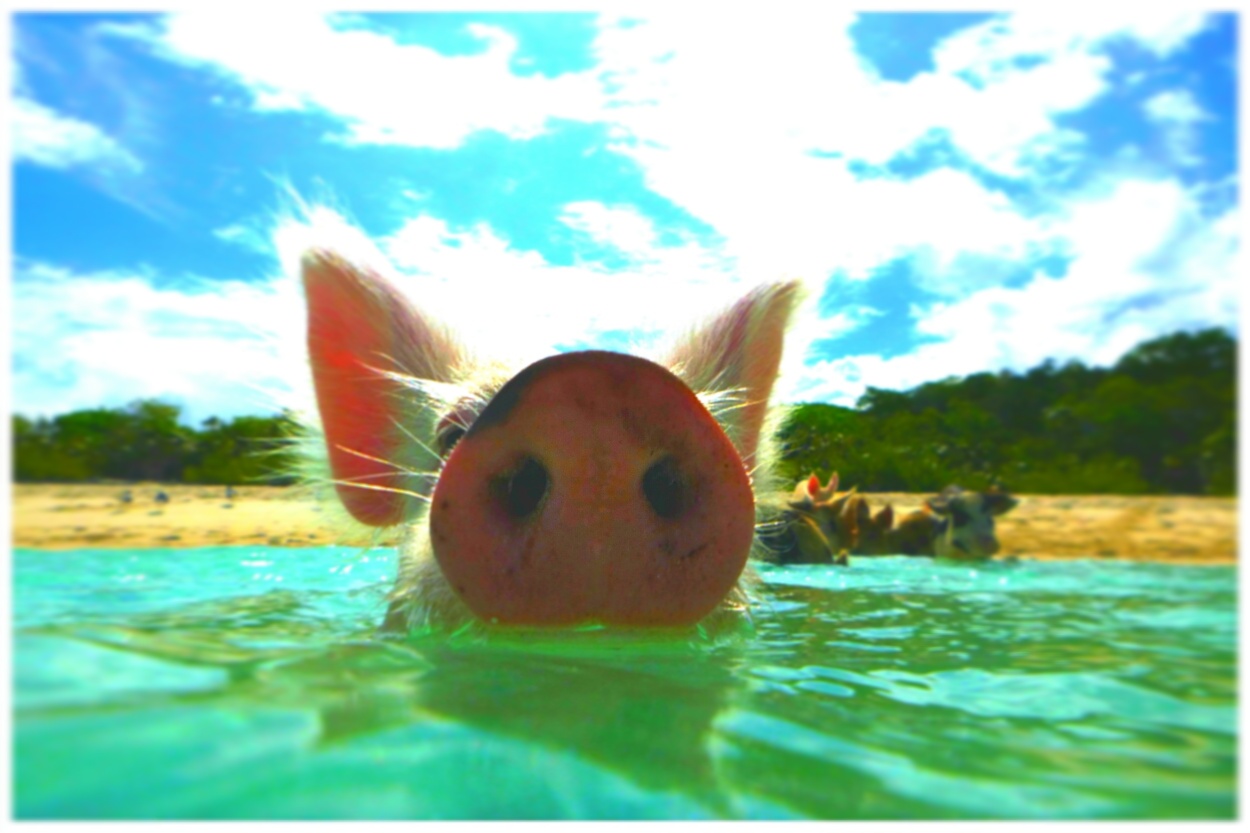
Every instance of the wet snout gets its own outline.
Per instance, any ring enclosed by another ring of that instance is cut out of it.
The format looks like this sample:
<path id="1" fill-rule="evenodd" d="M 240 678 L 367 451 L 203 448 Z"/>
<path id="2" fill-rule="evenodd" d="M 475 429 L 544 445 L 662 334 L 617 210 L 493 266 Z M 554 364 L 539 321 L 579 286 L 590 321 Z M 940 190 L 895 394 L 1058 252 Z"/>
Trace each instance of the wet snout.
<path id="1" fill-rule="evenodd" d="M 429 527 L 436 559 L 455 591 L 476 615 L 489 621 L 534 625 L 563 625 L 586 622 L 636 626 L 677 626 L 695 623 L 714 610 L 735 585 L 745 565 L 754 532 L 754 501 L 747 472 L 729 438 L 690 390 L 671 372 L 642 358 L 590 350 L 553 356 L 527 367 L 501 389 L 449 455 L 433 496 Z"/>

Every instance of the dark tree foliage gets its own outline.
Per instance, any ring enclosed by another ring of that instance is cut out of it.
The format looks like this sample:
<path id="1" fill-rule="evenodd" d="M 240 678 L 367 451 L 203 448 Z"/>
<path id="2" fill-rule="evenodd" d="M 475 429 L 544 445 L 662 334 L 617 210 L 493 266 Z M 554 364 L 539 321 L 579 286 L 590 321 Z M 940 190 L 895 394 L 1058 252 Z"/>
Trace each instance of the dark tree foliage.
<path id="1" fill-rule="evenodd" d="M 1140 344 L 1111 368 L 1089 368 L 1075 361 L 1060 365 L 1050 360 L 1022 374 L 1005 371 L 941 380 L 901 392 L 869 388 L 853 409 L 824 404 L 802 404 L 791 411 L 780 431 L 782 484 L 816 472 L 838 471 L 843 483 L 868 491 L 934 492 L 951 483 L 978 490 L 996 483 L 1020 493 L 1168 493 L 1230 495 L 1236 493 L 1236 340 L 1222 329 L 1179 333 Z M 179 424 L 179 407 L 145 399 L 122 409 L 89 409 L 42 420 L 13 416 L 14 478 L 19 481 L 151 480 L 230 484 L 289 482 L 293 461 L 283 438 L 294 435 L 288 415 L 205 420 L 199 430 Z"/>
<path id="2" fill-rule="evenodd" d="M 984 488 L 996 482 L 1014 491 L 1028 493 L 1170 493 L 1226 495 L 1236 494 L 1236 340 L 1224 329 L 1209 329 L 1194 333 L 1179 333 L 1142 343 L 1111 368 L 1088 368 L 1074 360 L 1061 366 L 1050 360 L 1022 374 L 1009 372 L 983 373 L 924 384 L 906 392 L 869 388 L 853 409 L 815 403 L 796 407 L 781 429 L 783 482 L 794 481 L 812 472 L 838 471 L 843 483 L 868 491 L 935 491 L 955 481 L 967 488 Z"/>
<path id="3" fill-rule="evenodd" d="M 179 424 L 180 407 L 152 400 L 140 400 L 122 409 L 91 409 L 34 421 L 18 414 L 13 417 L 14 479 L 19 482 L 44 481 L 65 482 L 107 479 L 229 484 L 249 484 L 285 481 L 292 466 L 283 439 L 292 435 L 291 423 L 288 417 L 239 417 L 226 424 L 213 417 L 204 422 L 202 431 Z"/>

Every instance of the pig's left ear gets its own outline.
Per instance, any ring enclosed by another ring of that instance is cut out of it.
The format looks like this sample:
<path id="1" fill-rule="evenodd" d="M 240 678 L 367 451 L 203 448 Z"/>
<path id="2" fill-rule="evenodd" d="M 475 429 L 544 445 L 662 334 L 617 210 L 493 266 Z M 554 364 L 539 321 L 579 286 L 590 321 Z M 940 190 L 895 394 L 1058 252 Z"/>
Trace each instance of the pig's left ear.
<path id="1" fill-rule="evenodd" d="M 802 480 L 797 484 L 788 501 L 790 506 L 796 508 L 810 509 L 813 504 L 813 495 L 819 487 L 819 478 L 813 473 L 809 478 Z"/>
<path id="2" fill-rule="evenodd" d="M 313 249 L 305 253 L 300 267 L 308 305 L 308 349 L 316 396 L 324 432 L 331 471 L 341 502 L 358 521 L 373 526 L 393 526 L 411 515 L 431 481 L 423 473 L 437 470 L 440 461 L 411 436 L 432 436 L 431 413 L 421 394 L 396 377 L 448 383 L 465 360 L 464 350 L 445 328 L 414 306 L 399 290 L 372 268 L 352 262 L 331 250 Z"/>
<path id="3" fill-rule="evenodd" d="M 739 405 L 725 410 L 717 416 L 750 471 L 755 467 L 755 456 L 773 387 L 781 362 L 785 332 L 800 298 L 800 281 L 791 281 L 763 285 L 756 288 L 724 312 L 680 341 L 663 361 L 696 393 L 737 390 Z"/>

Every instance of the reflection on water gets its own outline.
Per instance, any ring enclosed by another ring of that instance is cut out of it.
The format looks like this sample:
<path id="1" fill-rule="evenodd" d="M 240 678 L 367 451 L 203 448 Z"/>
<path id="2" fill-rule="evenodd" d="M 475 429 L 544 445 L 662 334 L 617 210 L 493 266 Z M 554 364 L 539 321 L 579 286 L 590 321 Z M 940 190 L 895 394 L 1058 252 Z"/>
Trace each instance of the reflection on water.
<path id="1" fill-rule="evenodd" d="M 1182 568 L 1093 562 L 994 564 L 974 569 L 916 559 L 864 559 L 851 567 L 767 568 L 754 623 L 742 632 L 710 639 L 694 631 L 661 638 L 601 631 L 548 635 L 470 632 L 397 638 L 375 634 L 393 564 L 389 552 L 220 548 L 211 550 L 49 553 L 18 551 L 15 563 L 15 809 L 22 818 L 1151 818 L 1232 818 L 1235 814 L 1235 571 L 1230 568 Z"/>

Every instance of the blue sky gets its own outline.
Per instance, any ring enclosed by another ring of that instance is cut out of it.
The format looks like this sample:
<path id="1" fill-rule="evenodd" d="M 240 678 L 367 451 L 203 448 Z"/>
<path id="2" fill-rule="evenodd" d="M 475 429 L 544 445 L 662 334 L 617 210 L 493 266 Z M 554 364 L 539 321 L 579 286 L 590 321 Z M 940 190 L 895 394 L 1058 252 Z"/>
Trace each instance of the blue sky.
<path id="1" fill-rule="evenodd" d="M 36 416 L 154 396 L 182 405 L 188 421 L 263 412 L 304 395 L 300 298 L 283 265 L 291 262 L 290 194 L 329 205 L 360 228 L 401 274 L 405 291 L 487 351 L 517 360 L 555 349 L 645 347 L 761 281 L 801 277 L 811 299 L 786 362 L 782 399 L 852 404 L 867 386 L 899 389 L 956 374 L 1031 367 L 1048 358 L 1107 365 L 1144 338 L 1215 325 L 1237 329 L 1235 17 L 1164 8 L 1095 4 L 1084 14 L 1038 6 L 1011 14 L 850 14 L 826 5 L 748 14 L 720 10 L 713 30 L 697 8 L 647 17 L 566 13 L 318 15 L 277 6 L 255 13 L 192 11 L 172 15 L 16 14 L 12 38 L 13 410 Z"/>

